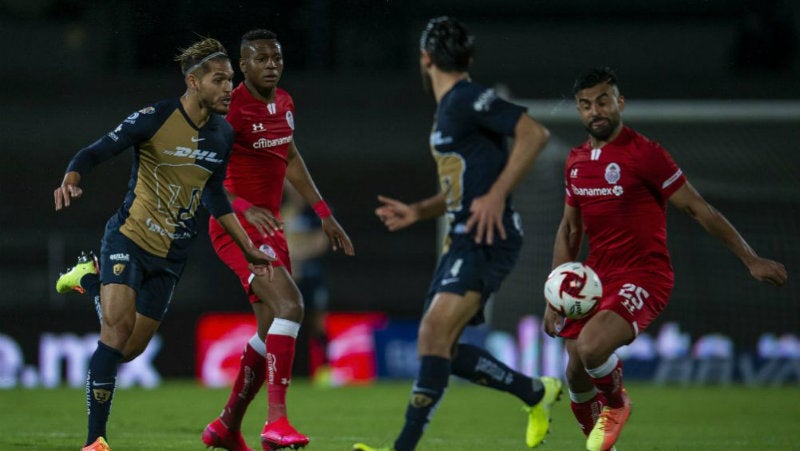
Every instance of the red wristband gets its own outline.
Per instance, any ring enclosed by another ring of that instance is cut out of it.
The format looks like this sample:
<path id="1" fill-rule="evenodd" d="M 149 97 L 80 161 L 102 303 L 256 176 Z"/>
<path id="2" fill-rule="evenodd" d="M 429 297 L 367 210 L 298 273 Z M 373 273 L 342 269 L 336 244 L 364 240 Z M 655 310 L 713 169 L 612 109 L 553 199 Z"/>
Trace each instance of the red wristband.
<path id="1" fill-rule="evenodd" d="M 319 201 L 314 204 L 312 208 L 320 219 L 325 219 L 331 216 L 332 213 L 326 202 L 321 198 Z"/>
<path id="2" fill-rule="evenodd" d="M 232 207 L 235 212 L 243 215 L 249 208 L 254 205 L 242 197 L 237 197 L 232 203 Z"/>

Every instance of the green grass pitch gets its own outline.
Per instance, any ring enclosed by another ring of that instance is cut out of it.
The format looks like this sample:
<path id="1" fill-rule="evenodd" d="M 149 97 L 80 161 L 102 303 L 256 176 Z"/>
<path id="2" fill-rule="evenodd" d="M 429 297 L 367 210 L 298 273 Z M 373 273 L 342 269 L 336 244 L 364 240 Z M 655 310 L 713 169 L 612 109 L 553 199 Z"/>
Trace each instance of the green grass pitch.
<path id="1" fill-rule="evenodd" d="M 800 451 L 800 387 L 757 388 L 731 387 L 657 387 L 646 384 L 627 384 L 633 405 L 631 418 L 617 445 L 618 451 L 772 451 Z M 311 437 L 309 451 L 348 451 L 353 442 L 362 441 L 371 444 L 390 444 L 401 426 L 410 382 L 386 382 L 362 387 L 318 388 L 298 379 L 293 382 L 289 395 L 289 415 L 297 428 Z M 115 451 L 180 450 L 204 450 L 200 435 L 205 425 L 219 413 L 228 394 L 228 389 L 205 389 L 190 381 L 169 381 L 157 389 L 124 389 L 116 392 L 109 427 L 109 441 Z M 419 451 L 492 450 L 526 451 L 524 440 L 525 416 L 518 401 L 507 394 L 453 380 L 439 409 L 419 446 Z M 34 450 L 39 451 L 78 451 L 85 438 L 86 409 L 82 389 L 0 389 L 0 451 Z M 571 414 L 567 397 L 556 404 L 550 436 L 541 451 L 583 450 L 583 439 Z M 260 450 L 258 439 L 265 413 L 266 395 L 263 389 L 251 406 L 243 426 L 245 438 L 254 450 Z"/>

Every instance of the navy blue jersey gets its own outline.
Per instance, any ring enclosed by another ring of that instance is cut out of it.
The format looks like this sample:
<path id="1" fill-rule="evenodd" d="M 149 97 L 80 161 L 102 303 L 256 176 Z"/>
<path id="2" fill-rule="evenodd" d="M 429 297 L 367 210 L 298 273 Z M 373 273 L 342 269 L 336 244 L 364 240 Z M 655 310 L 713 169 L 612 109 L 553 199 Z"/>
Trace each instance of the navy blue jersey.
<path id="1" fill-rule="evenodd" d="M 494 91 L 469 80 L 461 80 L 444 96 L 438 106 L 430 138 L 431 151 L 437 164 L 441 192 L 446 193 L 447 213 L 452 233 L 460 234 L 470 214 L 469 209 L 473 199 L 486 194 L 504 168 L 508 159 L 509 150 L 506 138 L 514 134 L 515 126 L 526 109 L 498 98 Z M 510 195 L 505 204 L 504 223 L 513 224 Z"/>
<path id="2" fill-rule="evenodd" d="M 131 114 L 115 129 L 94 143 L 78 152 L 69 164 L 67 171 L 76 171 L 84 178 L 94 166 L 120 153 L 130 147 L 134 147 L 134 159 L 127 193 L 121 207 L 109 221 L 109 228 L 115 228 L 147 252 L 160 257 L 174 259 L 185 258 L 187 245 L 196 234 L 196 211 L 202 202 L 215 218 L 233 211 L 225 194 L 222 183 L 225 176 L 226 164 L 233 141 L 233 130 L 224 117 L 214 114 L 198 129 L 186 114 L 178 98 L 161 101 Z"/>

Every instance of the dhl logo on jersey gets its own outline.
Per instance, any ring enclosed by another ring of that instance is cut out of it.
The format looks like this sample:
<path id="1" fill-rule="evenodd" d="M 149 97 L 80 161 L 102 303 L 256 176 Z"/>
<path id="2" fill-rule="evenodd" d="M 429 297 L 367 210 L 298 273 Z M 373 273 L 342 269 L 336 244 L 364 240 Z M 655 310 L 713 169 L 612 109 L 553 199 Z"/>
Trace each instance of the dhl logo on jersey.
<path id="1" fill-rule="evenodd" d="M 182 157 L 191 158 L 197 160 L 207 161 L 213 163 L 222 163 L 223 159 L 217 159 L 217 152 L 206 151 L 199 149 L 193 149 L 186 147 L 179 146 L 174 150 L 163 150 L 165 154 L 177 157 Z"/>

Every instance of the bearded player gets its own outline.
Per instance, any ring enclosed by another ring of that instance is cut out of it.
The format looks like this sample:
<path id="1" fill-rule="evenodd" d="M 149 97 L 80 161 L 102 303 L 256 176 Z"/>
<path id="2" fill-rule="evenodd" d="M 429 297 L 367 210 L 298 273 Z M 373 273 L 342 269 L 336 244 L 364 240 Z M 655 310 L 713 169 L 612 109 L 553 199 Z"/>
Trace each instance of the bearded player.
<path id="1" fill-rule="evenodd" d="M 348 236 L 335 219 L 316 187 L 294 142 L 294 105 L 291 96 L 277 86 L 284 68 L 282 49 L 275 32 L 260 29 L 249 31 L 242 36 L 239 66 L 245 80 L 233 90 L 228 120 L 234 129 L 235 139 L 224 184 L 229 193 L 234 210 L 254 243 L 276 254 L 274 279 L 270 282 L 253 276 L 241 254 L 216 220 L 210 219 L 209 232 L 216 253 L 237 275 L 248 296 L 257 320 L 258 332 L 248 342 L 241 357 L 240 368 L 228 400 L 220 416 L 208 425 L 201 436 L 207 446 L 236 451 L 250 450 L 240 432 L 241 421 L 249 404 L 266 380 L 268 390 L 268 416 L 261 435 L 262 448 L 267 451 L 287 447 L 298 448 L 308 444 L 309 438 L 295 430 L 288 420 L 286 402 L 287 389 L 290 383 L 297 336 L 304 314 L 303 299 L 291 276 L 291 262 L 279 212 L 285 178 L 315 210 L 334 251 L 341 249 L 347 255 L 354 256 L 354 248 Z"/>
<path id="2" fill-rule="evenodd" d="M 782 286 L 787 280 L 787 272 L 782 263 L 759 257 L 726 218 L 701 197 L 664 148 L 623 124 L 621 116 L 626 101 L 618 89 L 616 75 L 608 69 L 592 69 L 581 76 L 575 83 L 573 91 L 581 119 L 590 136 L 585 143 L 571 150 L 565 166 L 566 200 L 563 216 L 555 237 L 553 267 L 577 259 L 584 231 L 589 238 L 589 253 L 585 263 L 596 271 L 603 283 L 604 296 L 591 316 L 577 320 L 563 319 L 548 305 L 544 315 L 544 327 L 549 336 L 564 336 L 569 357 L 566 372 L 572 410 L 587 439 L 587 451 L 607 451 L 612 449 L 630 414 L 630 402 L 623 385 L 621 360 L 614 353 L 616 349 L 634 340 L 665 308 L 673 285 L 674 276 L 666 243 L 666 205 L 668 201 L 697 221 L 704 229 L 724 243 L 743 263 L 755 279 Z"/>

